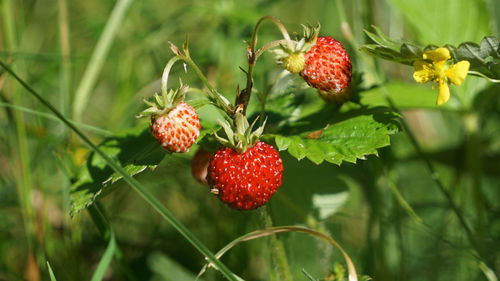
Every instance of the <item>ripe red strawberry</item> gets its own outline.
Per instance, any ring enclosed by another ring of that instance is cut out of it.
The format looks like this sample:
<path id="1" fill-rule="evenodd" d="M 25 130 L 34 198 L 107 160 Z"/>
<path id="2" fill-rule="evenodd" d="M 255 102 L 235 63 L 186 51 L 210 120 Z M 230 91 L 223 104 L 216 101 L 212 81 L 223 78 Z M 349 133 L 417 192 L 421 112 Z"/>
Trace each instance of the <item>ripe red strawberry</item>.
<path id="1" fill-rule="evenodd" d="M 244 153 L 238 153 L 234 149 L 227 147 L 223 147 L 217 151 L 209 165 L 207 179 L 213 193 L 217 195 L 221 200 L 232 208 L 240 210 L 249 210 L 257 208 L 267 203 L 268 201 L 281 185 L 282 181 L 283 168 L 282 161 L 278 152 L 270 145 L 263 142 L 257 141 L 253 147 L 247 149 Z"/>
<path id="2" fill-rule="evenodd" d="M 201 126 L 200 125 L 199 118 L 194 108 L 184 102 L 180 102 L 177 106 L 172 109 L 165 114 L 157 116 L 152 114 L 151 119 L 151 130 L 154 136 L 162 147 L 172 152 L 187 152 L 199 135 Z"/>
<path id="3" fill-rule="evenodd" d="M 301 75 L 308 84 L 310 86 L 317 89 L 321 97 L 330 102 L 339 104 L 349 99 L 350 95 L 349 87 L 351 82 L 352 70 L 350 59 L 342 45 L 332 37 L 318 37 L 320 26 L 315 27 L 309 26 L 304 26 L 304 36 L 298 41 L 288 41 L 275 51 L 277 62 L 290 72 Z"/>
<path id="4" fill-rule="evenodd" d="M 315 45 L 309 51 L 305 53 L 305 64 L 303 70 L 299 73 L 310 86 L 319 90 L 322 97 L 329 101 L 337 103 L 346 101 L 350 94 L 348 90 L 351 81 L 352 69 L 350 59 L 340 42 L 331 37 L 318 37 Z"/>

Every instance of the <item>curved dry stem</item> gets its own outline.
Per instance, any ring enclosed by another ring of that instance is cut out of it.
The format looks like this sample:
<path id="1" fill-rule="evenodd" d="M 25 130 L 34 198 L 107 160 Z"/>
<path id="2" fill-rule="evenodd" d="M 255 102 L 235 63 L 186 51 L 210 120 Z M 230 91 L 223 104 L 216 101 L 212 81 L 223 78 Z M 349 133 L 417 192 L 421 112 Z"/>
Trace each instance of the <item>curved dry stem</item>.
<path id="1" fill-rule="evenodd" d="M 348 281 L 358 281 L 357 274 L 355 267 L 350 257 L 340 245 L 332 238 L 325 234 L 305 227 L 295 226 L 283 226 L 281 227 L 273 227 L 265 229 L 254 231 L 240 237 L 234 240 L 228 244 L 218 252 L 214 256 L 219 259 L 227 252 L 241 242 L 248 241 L 278 233 L 291 232 L 297 232 L 309 234 L 320 238 L 327 241 L 338 249 L 342 254 L 346 262 L 348 271 Z M 203 275 L 206 271 L 212 264 L 208 263 L 201 269 L 198 275 L 196 280 Z"/>

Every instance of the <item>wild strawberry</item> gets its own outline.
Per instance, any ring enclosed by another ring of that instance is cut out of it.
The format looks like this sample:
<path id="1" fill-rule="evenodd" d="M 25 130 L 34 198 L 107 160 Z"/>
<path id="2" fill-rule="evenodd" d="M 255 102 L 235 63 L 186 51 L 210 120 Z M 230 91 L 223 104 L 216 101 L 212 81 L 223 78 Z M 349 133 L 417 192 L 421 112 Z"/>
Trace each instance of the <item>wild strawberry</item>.
<path id="1" fill-rule="evenodd" d="M 196 153 L 193 158 L 191 162 L 191 169 L 192 175 L 198 182 L 206 184 L 207 182 L 207 170 L 210 162 L 214 155 L 214 153 L 206 150 L 204 148 L 200 148 Z"/>
<path id="2" fill-rule="evenodd" d="M 151 131 L 161 146 L 171 152 L 187 152 L 199 135 L 201 129 L 199 118 L 194 108 L 184 102 L 180 102 L 178 105 L 166 113 L 158 116 L 154 115 L 151 118 Z"/>
<path id="3" fill-rule="evenodd" d="M 303 70 L 299 73 L 310 86 L 319 90 L 320 95 L 327 100 L 332 102 L 339 103 L 346 101 L 349 97 L 348 87 L 351 81 L 352 69 L 350 59 L 340 42 L 331 37 L 318 37 L 316 43 L 305 55 L 305 64 Z"/>
<path id="4" fill-rule="evenodd" d="M 279 153 L 270 145 L 258 140 L 263 131 L 265 123 L 254 131 L 252 129 L 257 119 L 250 127 L 247 120 L 238 110 L 235 115 L 236 132 L 233 132 L 231 125 L 226 122 L 220 122 L 228 138 L 224 139 L 215 134 L 215 137 L 224 145 L 215 154 L 209 164 L 207 178 L 208 183 L 211 187 L 211 192 L 219 197 L 221 200 L 232 208 L 240 210 L 247 210 L 254 209 L 266 204 L 282 183 L 283 166 Z"/>
<path id="5" fill-rule="evenodd" d="M 155 102 L 145 101 L 150 107 L 142 112 L 138 117 L 151 116 L 151 130 L 153 135 L 157 140 L 161 146 L 171 152 L 187 152 L 199 135 L 201 129 L 199 118 L 194 108 L 182 101 L 187 90 L 187 86 L 182 86 L 179 90 L 163 93 L 161 97 L 155 94 Z"/>
<path id="6" fill-rule="evenodd" d="M 228 147 L 224 147 L 218 150 L 210 163 L 207 178 L 209 184 L 212 188 L 212 193 L 216 194 L 225 203 L 234 209 L 243 210 L 248 210 L 257 208 L 267 203 L 268 201 L 281 185 L 282 181 L 283 168 L 282 161 L 278 152 L 271 145 L 258 141 L 255 145 L 247 150 L 243 153 L 239 153 Z"/>
<path id="7" fill-rule="evenodd" d="M 330 102 L 339 104 L 344 102 L 349 99 L 350 95 L 349 85 L 351 81 L 352 69 L 350 59 L 342 45 L 338 41 L 331 37 L 318 37 L 319 30 L 319 26 L 315 27 L 309 26 L 305 28 L 303 38 L 298 41 L 290 41 L 275 50 L 277 61 L 280 64 L 291 73 L 298 73 L 307 83 L 310 86 L 317 89 L 321 97 Z"/>

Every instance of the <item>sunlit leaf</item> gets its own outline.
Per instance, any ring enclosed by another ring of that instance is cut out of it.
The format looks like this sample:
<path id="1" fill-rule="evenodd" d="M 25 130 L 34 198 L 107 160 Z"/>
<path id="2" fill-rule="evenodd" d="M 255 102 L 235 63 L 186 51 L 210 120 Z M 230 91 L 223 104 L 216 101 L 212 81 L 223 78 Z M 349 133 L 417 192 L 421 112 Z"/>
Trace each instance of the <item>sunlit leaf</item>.
<path id="1" fill-rule="evenodd" d="M 135 175 L 143 171 L 147 168 L 154 168 L 165 156 L 167 152 L 161 148 L 151 134 L 149 129 L 139 128 L 135 128 L 105 139 L 99 147 L 109 156 L 115 158 L 130 175 Z M 75 215 L 82 209 L 92 204 L 103 191 L 108 186 L 122 177 L 114 172 L 100 156 L 94 153 L 90 153 L 85 164 L 81 167 L 74 183 L 71 188 L 71 215 Z"/>
<path id="2" fill-rule="evenodd" d="M 307 131 L 294 135 L 281 135 L 275 134 L 270 136 L 274 137 L 277 146 L 279 150 L 287 150 L 291 155 L 300 160 L 306 157 L 314 163 L 319 164 L 325 161 L 339 165 L 344 161 L 355 163 L 357 159 L 362 159 L 369 154 L 377 154 L 377 149 L 390 144 L 390 140 L 389 136 L 399 131 L 399 124 L 396 119 L 400 116 L 395 113 L 382 108 L 371 110 L 362 110 L 344 120 L 336 122 L 328 123 L 322 131 L 321 136 L 317 138 L 308 138 L 311 131 Z"/>

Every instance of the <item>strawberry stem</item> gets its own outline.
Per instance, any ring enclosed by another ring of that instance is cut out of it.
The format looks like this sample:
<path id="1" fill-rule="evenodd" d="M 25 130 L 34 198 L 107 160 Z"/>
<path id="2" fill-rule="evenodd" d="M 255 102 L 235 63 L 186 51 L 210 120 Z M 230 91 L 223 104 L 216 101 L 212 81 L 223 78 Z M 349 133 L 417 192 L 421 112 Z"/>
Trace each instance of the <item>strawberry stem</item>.
<path id="1" fill-rule="evenodd" d="M 253 84 L 253 69 L 255 65 L 257 58 L 265 51 L 282 43 L 286 43 L 289 48 L 292 48 L 293 45 L 289 35 L 286 29 L 279 19 L 272 16 L 265 16 L 260 18 L 255 27 L 252 36 L 251 42 L 247 48 L 248 68 L 246 73 L 247 79 L 246 87 L 239 93 L 237 95 L 235 104 L 237 109 L 240 104 L 243 108 L 242 113 L 245 114 L 247 105 L 251 95 Z M 271 20 L 278 28 L 281 32 L 284 38 L 283 40 L 274 41 L 265 45 L 256 52 L 256 48 L 258 37 L 258 30 L 260 26 L 265 20 Z"/>
<path id="2" fill-rule="evenodd" d="M 284 39 L 280 39 L 282 40 L 278 40 L 270 42 L 266 44 L 262 47 L 256 51 L 255 56 L 255 61 L 257 60 L 260 55 L 261 55 L 266 51 L 272 48 L 283 44 L 288 42 Z"/>
<path id="3" fill-rule="evenodd" d="M 273 267 L 277 269 L 278 280 L 292 281 L 293 279 L 284 247 L 283 242 L 277 238 L 275 233 L 268 236 L 268 243 L 271 250 L 270 253 Z M 273 227 L 273 224 L 271 216 L 266 205 L 259 209 L 260 211 L 261 224 L 264 229 L 269 229 Z"/>
<path id="4" fill-rule="evenodd" d="M 234 112 L 233 105 L 224 97 L 219 93 L 215 89 L 208 81 L 208 80 L 204 75 L 196 64 L 190 57 L 188 53 L 182 54 L 179 53 L 168 61 L 168 62 L 164 69 L 161 80 L 161 87 L 162 95 L 166 95 L 168 87 L 167 88 L 169 74 L 172 67 L 177 61 L 181 60 L 188 64 L 192 68 L 196 74 L 207 88 L 208 90 L 208 98 L 212 101 L 214 105 L 222 110 L 227 114 L 233 118 Z"/>

